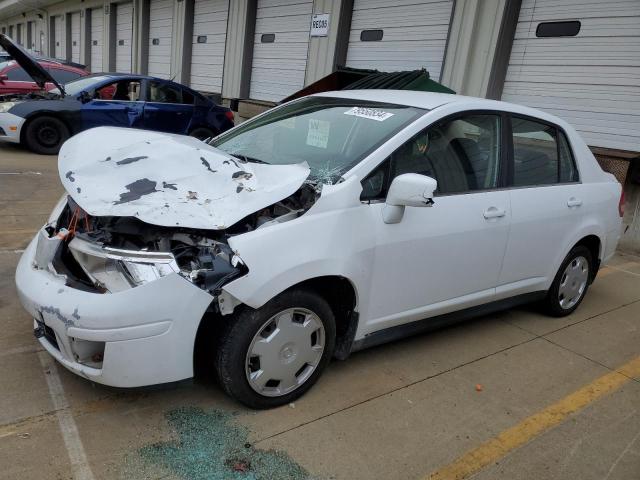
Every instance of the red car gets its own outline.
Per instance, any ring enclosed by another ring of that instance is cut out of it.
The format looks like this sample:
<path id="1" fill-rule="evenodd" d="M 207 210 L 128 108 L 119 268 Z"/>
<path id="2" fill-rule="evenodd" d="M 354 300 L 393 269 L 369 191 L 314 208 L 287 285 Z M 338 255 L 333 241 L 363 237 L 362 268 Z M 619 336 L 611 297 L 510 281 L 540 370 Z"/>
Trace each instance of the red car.
<path id="1" fill-rule="evenodd" d="M 0 95 L 5 94 L 24 94 L 41 90 L 29 75 L 15 61 L 11 60 L 10 61 L 0 62 Z M 39 61 L 38 63 L 47 70 L 58 83 L 64 84 L 83 76 L 90 74 L 85 70 L 53 61 Z M 46 83 L 45 88 L 47 91 L 55 87 L 54 83 Z"/>

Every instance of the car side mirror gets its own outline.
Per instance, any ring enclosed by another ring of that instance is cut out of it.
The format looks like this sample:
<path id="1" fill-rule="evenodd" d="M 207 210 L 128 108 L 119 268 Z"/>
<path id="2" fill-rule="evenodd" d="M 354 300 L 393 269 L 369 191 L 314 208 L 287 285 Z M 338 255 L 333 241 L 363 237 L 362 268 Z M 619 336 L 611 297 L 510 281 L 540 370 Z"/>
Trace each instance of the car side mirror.
<path id="1" fill-rule="evenodd" d="M 81 103 L 87 103 L 92 100 L 92 97 L 90 93 L 86 91 L 82 91 L 79 95 L 79 97 L 78 97 Z"/>
<path id="2" fill-rule="evenodd" d="M 8 80 L 8 76 L 5 74 L 0 74 L 0 83 L 3 83 Z"/>
<path id="3" fill-rule="evenodd" d="M 389 188 L 383 212 L 383 222 L 390 224 L 400 222 L 404 214 L 405 207 L 429 207 L 433 205 L 433 195 L 437 188 L 437 181 L 430 177 L 414 173 L 406 173 L 398 176 L 394 178 Z"/>

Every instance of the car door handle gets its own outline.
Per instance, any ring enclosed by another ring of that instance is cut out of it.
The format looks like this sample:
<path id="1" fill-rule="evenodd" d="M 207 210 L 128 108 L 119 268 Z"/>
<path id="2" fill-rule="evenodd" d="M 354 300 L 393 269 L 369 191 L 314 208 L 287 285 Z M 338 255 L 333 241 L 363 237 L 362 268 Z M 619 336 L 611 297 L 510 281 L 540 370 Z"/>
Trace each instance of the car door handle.
<path id="1" fill-rule="evenodd" d="M 503 217 L 506 215 L 506 210 L 493 206 L 484 210 L 483 215 L 485 219 L 489 219 Z"/>
<path id="2" fill-rule="evenodd" d="M 571 208 L 574 207 L 578 207 L 582 205 L 582 200 L 579 199 L 575 197 L 571 197 L 567 202 L 567 206 Z"/>

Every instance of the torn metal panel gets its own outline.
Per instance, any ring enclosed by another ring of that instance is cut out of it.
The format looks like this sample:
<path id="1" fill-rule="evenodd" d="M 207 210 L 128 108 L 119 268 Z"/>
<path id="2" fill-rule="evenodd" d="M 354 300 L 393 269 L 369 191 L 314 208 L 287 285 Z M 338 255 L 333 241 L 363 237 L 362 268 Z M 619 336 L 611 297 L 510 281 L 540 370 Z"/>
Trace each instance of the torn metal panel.
<path id="1" fill-rule="evenodd" d="M 99 127 L 77 135 L 65 143 L 60 153 L 59 162 L 60 179 L 66 190 L 80 207 L 92 216 L 131 216 L 154 225 L 220 230 L 229 227 L 248 215 L 277 202 L 295 193 L 303 184 L 310 172 L 306 163 L 295 165 L 267 165 L 242 162 L 219 150 L 191 137 L 123 128 Z"/>

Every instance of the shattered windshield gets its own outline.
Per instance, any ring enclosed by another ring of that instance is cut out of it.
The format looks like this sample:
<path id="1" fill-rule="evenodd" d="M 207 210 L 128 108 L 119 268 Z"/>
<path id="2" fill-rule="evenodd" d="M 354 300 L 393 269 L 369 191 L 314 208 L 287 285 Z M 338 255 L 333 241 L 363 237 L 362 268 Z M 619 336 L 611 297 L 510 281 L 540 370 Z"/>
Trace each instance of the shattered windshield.
<path id="1" fill-rule="evenodd" d="M 213 140 L 212 145 L 232 155 L 247 161 L 277 165 L 294 164 L 306 161 L 311 169 L 310 179 L 322 183 L 334 183 L 350 168 L 408 124 L 426 112 L 422 109 L 386 103 L 326 97 L 308 97 L 276 109 L 258 118 L 249 121 Z"/>

